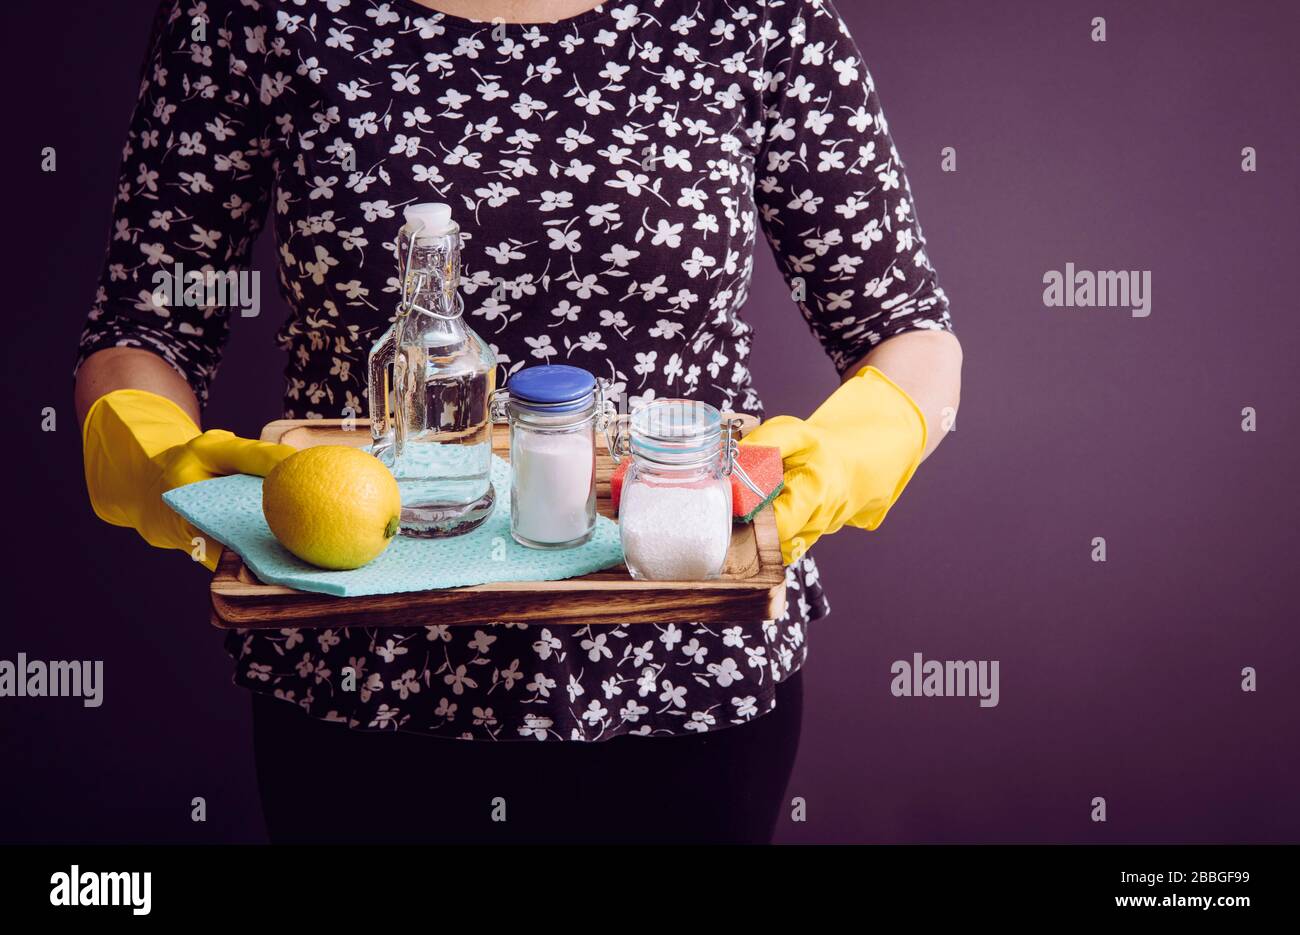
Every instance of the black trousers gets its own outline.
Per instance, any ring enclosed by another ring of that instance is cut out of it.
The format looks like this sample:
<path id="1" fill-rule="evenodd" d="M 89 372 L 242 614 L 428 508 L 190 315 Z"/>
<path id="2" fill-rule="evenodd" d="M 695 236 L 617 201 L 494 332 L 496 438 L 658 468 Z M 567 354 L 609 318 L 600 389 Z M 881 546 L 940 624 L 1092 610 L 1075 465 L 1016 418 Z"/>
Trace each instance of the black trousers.
<path id="1" fill-rule="evenodd" d="M 751 723 L 698 735 L 656 738 L 622 737 L 601 743 L 464 741 L 402 733 L 363 732 L 311 718 L 289 703 L 265 695 L 253 694 L 254 741 L 258 783 L 268 833 L 273 843 L 768 843 L 781 816 L 790 814 L 785 795 L 797 749 L 802 716 L 802 676 L 797 673 L 777 688 L 777 709 Z"/>

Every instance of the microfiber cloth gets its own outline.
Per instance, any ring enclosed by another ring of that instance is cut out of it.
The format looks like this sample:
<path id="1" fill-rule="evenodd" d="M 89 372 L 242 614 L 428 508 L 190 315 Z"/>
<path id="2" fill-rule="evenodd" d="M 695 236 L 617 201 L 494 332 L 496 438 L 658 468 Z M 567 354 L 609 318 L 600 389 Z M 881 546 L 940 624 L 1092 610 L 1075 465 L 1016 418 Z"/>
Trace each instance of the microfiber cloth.
<path id="1" fill-rule="evenodd" d="M 591 541 L 566 550 L 535 550 L 517 544 L 510 535 L 510 470 L 506 462 L 494 455 L 491 469 L 497 504 L 489 518 L 474 531 L 451 538 L 423 539 L 400 536 L 376 559 L 364 567 L 348 571 L 325 571 L 301 561 L 286 550 L 272 534 L 261 512 L 262 478 L 248 475 L 225 476 L 180 487 L 163 494 L 169 506 L 194 526 L 239 554 L 251 571 L 263 582 L 337 596 L 357 596 L 411 592 L 503 581 L 559 580 L 594 572 L 624 561 L 617 523 L 599 515 Z"/>

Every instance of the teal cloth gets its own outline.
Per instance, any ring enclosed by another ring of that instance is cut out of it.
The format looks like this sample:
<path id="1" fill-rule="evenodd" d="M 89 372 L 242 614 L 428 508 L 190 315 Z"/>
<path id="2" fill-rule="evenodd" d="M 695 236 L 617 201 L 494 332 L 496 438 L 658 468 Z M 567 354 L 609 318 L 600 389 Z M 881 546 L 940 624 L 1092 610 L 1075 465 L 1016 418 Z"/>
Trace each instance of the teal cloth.
<path id="1" fill-rule="evenodd" d="M 167 504 L 195 527 L 238 553 L 253 573 L 264 582 L 342 597 L 410 592 L 502 581 L 558 580 L 590 573 L 624 561 L 617 524 L 600 515 L 591 541 L 574 549 L 548 551 L 532 549 L 517 544 L 510 535 L 509 465 L 493 455 L 492 478 L 497 497 L 493 514 L 473 532 L 446 539 L 421 539 L 399 536 L 378 558 L 362 568 L 349 571 L 326 571 L 302 562 L 281 546 L 267 526 L 261 508 L 262 478 L 243 474 L 223 477 L 179 487 L 163 495 Z"/>

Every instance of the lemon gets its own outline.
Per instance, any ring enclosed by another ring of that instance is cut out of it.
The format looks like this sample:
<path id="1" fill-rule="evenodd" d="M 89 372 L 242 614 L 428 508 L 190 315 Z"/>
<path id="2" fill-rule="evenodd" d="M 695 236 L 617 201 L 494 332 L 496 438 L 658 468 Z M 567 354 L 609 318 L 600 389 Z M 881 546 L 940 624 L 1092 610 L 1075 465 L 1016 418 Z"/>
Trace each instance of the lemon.
<path id="1" fill-rule="evenodd" d="M 401 503 L 398 485 L 390 471 L 375 456 L 354 447 L 325 445 L 306 448 L 287 457 L 266 476 L 263 484 L 262 507 L 267 524 L 280 543 L 298 558 L 327 570 L 359 569 L 385 550 L 399 529 Z"/>

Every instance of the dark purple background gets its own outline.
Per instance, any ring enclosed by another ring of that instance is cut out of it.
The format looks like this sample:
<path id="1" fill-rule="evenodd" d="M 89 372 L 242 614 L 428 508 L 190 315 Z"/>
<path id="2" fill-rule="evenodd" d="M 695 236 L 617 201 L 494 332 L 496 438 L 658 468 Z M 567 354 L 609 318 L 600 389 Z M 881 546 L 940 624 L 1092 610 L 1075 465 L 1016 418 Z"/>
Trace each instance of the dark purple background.
<path id="1" fill-rule="evenodd" d="M 840 0 L 882 94 L 967 356 L 959 430 L 923 468 L 881 532 L 845 531 L 816 549 L 835 612 L 811 631 L 804 735 L 790 792 L 808 801 L 807 823 L 781 822 L 780 841 L 1251 842 L 1300 840 L 1297 591 L 1297 320 L 1293 273 L 1297 258 L 1297 6 L 1291 2 L 1009 2 Z M 12 443 L 3 457 L 10 505 L 1 658 L 105 659 L 106 704 L 93 710 L 73 700 L 0 700 L 5 752 L 0 840 L 262 841 L 245 694 L 231 685 L 219 634 L 208 626 L 203 570 L 94 520 L 84 494 L 68 370 L 103 252 L 118 160 L 154 1 L 9 2 L 3 6 L 7 293 L 4 367 Z M 759 326 L 754 371 L 771 413 L 805 414 L 834 387 L 834 377 L 764 253 L 748 314 Z M 206 421 L 254 436 L 279 410 L 282 360 L 270 341 L 282 311 L 267 274 L 262 318 L 238 322 Z M 888 666 L 918 650 L 928 658 L 1001 660 L 1001 706 L 982 710 L 973 699 L 893 699 Z M 1045 309 L 1041 275 L 1070 261 L 1086 269 L 1151 269 L 1154 311 L 1143 321 L 1117 309 Z M 39 149 L 57 146 L 58 173 L 39 172 Z M 41 407 L 58 407 L 58 432 L 39 432 Z M 190 823 L 192 796 L 207 797 L 208 823 Z M 1241 407 L 1258 408 L 1259 432 L 1240 431 Z M 1242 666 L 1258 668 L 1259 692 L 1240 691 Z M 1108 42 L 1088 41 L 1094 15 L 1107 17 Z M 1109 822 L 1089 821 L 1091 798 L 1107 798 Z M 1244 145 L 1258 149 L 1259 172 L 1239 171 Z M 1109 562 L 1090 561 L 1092 537 L 1106 537 Z M 958 172 L 940 171 L 942 147 L 957 148 Z M 262 240 L 259 267 L 272 270 L 272 247 Z"/>

